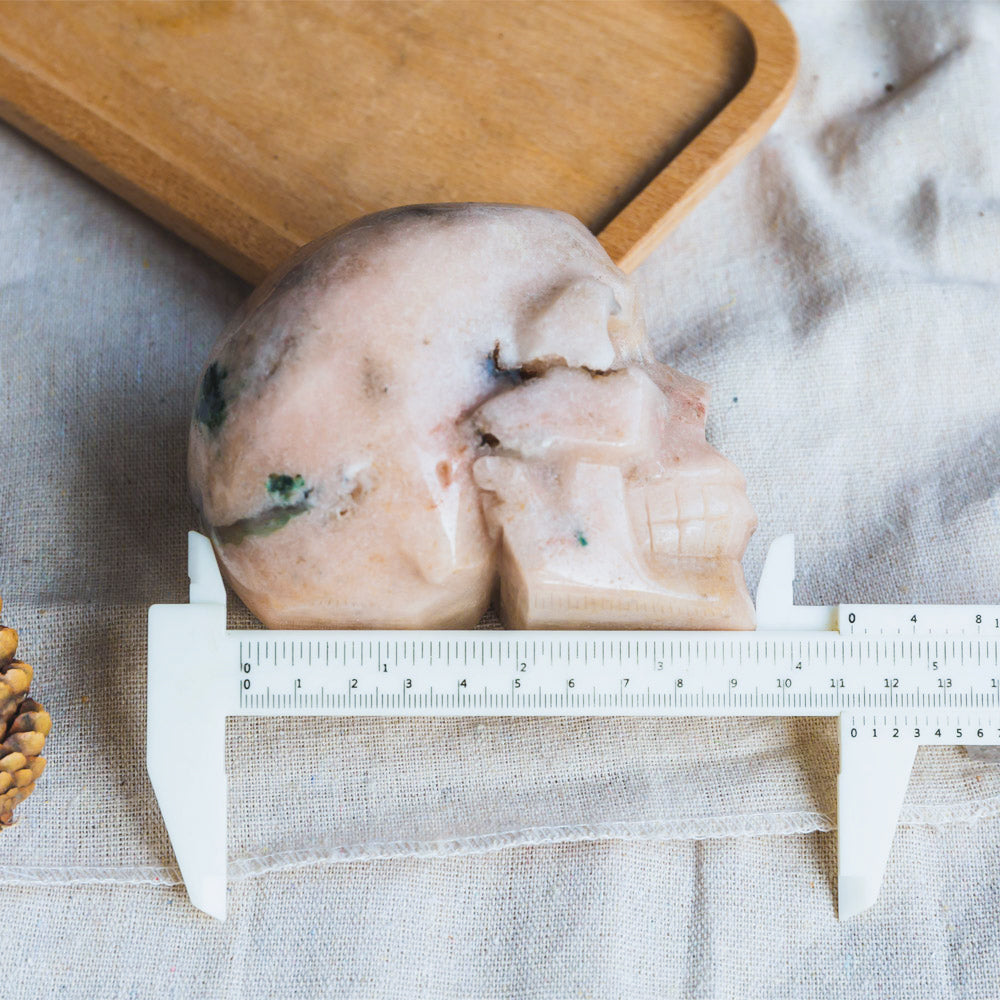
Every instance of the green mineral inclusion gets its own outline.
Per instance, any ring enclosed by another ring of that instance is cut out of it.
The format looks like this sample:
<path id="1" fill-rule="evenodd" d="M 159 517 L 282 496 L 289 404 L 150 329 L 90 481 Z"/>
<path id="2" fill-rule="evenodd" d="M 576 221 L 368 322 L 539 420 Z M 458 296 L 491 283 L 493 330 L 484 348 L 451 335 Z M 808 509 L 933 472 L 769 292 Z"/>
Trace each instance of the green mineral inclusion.
<path id="1" fill-rule="evenodd" d="M 292 476 L 287 474 L 270 474 L 267 483 L 267 492 L 280 504 L 291 504 L 296 493 L 301 492 L 305 493 L 305 485 L 303 477 L 299 475 Z"/>
<path id="2" fill-rule="evenodd" d="M 579 530 L 576 534 L 576 538 L 580 545 L 584 547 L 588 546 L 588 540 Z"/>
<path id="3" fill-rule="evenodd" d="M 312 506 L 308 501 L 312 488 L 307 488 L 303 476 L 281 473 L 270 474 L 266 483 L 267 492 L 274 502 L 272 506 L 257 514 L 214 529 L 215 540 L 224 545 L 237 545 L 250 536 L 267 536 L 286 526 L 291 519 L 310 510 Z"/>

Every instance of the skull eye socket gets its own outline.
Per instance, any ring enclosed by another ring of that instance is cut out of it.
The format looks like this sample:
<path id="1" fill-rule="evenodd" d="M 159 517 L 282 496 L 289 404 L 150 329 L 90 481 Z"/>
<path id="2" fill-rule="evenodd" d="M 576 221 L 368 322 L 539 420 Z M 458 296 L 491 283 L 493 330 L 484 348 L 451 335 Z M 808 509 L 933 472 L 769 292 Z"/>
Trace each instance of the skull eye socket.
<path id="1" fill-rule="evenodd" d="M 590 276 L 573 278 L 552 288 L 525 306 L 516 330 L 513 357 L 509 357 L 502 347 L 498 360 L 504 368 L 544 368 L 559 365 L 602 371 L 610 369 L 615 363 L 615 348 L 610 336 L 611 324 L 621 307 L 611 287 L 599 279 Z"/>

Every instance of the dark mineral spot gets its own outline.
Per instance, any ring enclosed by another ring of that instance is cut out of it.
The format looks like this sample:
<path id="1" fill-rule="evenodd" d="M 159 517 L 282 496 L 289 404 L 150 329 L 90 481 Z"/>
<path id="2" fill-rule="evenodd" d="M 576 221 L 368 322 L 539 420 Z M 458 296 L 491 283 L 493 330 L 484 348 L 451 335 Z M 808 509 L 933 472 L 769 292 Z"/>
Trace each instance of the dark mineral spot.
<path id="1" fill-rule="evenodd" d="M 400 216 L 409 216 L 421 218 L 436 217 L 442 213 L 442 210 L 448 207 L 431 204 L 416 204 L 418 205 L 406 206 L 397 210 Z"/>
<path id="2" fill-rule="evenodd" d="M 586 547 L 588 545 L 588 541 L 581 531 L 577 531 L 576 536 L 577 541 L 582 547 Z"/>
<path id="3" fill-rule="evenodd" d="M 480 446 L 487 446 L 493 448 L 498 447 L 500 443 L 499 439 L 494 435 L 490 433 L 481 431 L 477 431 Z"/>
<path id="4" fill-rule="evenodd" d="M 378 363 L 369 357 L 364 357 L 362 364 L 362 377 L 364 392 L 368 398 L 373 398 L 378 396 L 388 394 L 389 390 L 388 382 L 390 378 L 390 373 L 386 367 Z"/>
<path id="5" fill-rule="evenodd" d="M 195 415 L 197 420 L 203 424 L 212 432 L 218 431 L 225 419 L 227 405 L 222 390 L 222 384 L 228 374 L 217 362 L 213 362 L 206 371 L 203 377 Z"/>
<path id="6" fill-rule="evenodd" d="M 270 474 L 266 489 L 270 496 L 281 504 L 286 505 L 307 499 L 311 490 L 306 489 L 303 477 L 297 474 L 293 476 L 288 474 Z M 301 495 L 296 497 L 296 493 Z"/>
<path id="7" fill-rule="evenodd" d="M 498 342 L 493 351 L 484 360 L 484 368 L 489 378 L 493 380 L 504 380 L 513 385 L 519 385 L 523 380 L 522 373 L 516 369 L 507 369 L 500 365 L 499 360 L 500 346 Z"/>

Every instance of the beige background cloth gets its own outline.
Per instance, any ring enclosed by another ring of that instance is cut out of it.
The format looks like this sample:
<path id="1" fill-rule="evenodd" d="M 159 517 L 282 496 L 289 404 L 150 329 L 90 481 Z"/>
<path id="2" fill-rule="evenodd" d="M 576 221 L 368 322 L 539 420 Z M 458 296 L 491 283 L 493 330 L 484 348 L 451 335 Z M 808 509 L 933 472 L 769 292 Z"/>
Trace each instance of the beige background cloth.
<path id="1" fill-rule="evenodd" d="M 186 426 L 198 371 L 217 332 L 248 290 L 234 278 L 13 131 L 0 128 L 0 593 L 54 722 L 47 773 L 16 827 L 0 834 L 7 995 L 102 997 L 1000 997 L 1000 768 L 954 749 L 920 750 L 880 904 L 844 925 L 834 919 L 836 734 L 831 720 L 232 720 L 229 727 L 230 919 L 221 926 L 188 906 L 144 771 L 145 609 L 186 599 L 185 531 L 195 523 L 183 483 Z M 708 436 L 745 471 L 761 524 L 744 561 L 752 591 L 770 538 L 796 533 L 799 602 L 1000 602 L 1000 7 L 993 4 L 787 3 L 803 49 L 800 83 L 789 109 L 766 139 L 639 271 L 648 320 L 660 357 L 713 386 Z M 249 620 L 231 600 L 232 624 Z"/>

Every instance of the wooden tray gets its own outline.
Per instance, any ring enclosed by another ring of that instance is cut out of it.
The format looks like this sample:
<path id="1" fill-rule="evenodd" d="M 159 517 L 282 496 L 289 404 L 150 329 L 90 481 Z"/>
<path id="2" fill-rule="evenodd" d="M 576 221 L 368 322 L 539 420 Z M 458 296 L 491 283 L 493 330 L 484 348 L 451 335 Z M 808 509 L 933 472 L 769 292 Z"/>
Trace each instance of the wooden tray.
<path id="1" fill-rule="evenodd" d="M 560 207 L 587 222 L 621 266 L 633 269 L 770 126 L 790 94 L 798 61 L 794 34 L 772 0 L 718 2 L 633 0 L 494 2 L 47 2 L 4 2 L 0 22 L 0 116 L 254 283 L 298 246 L 358 215 L 400 204 L 433 201 L 504 201 Z"/>

